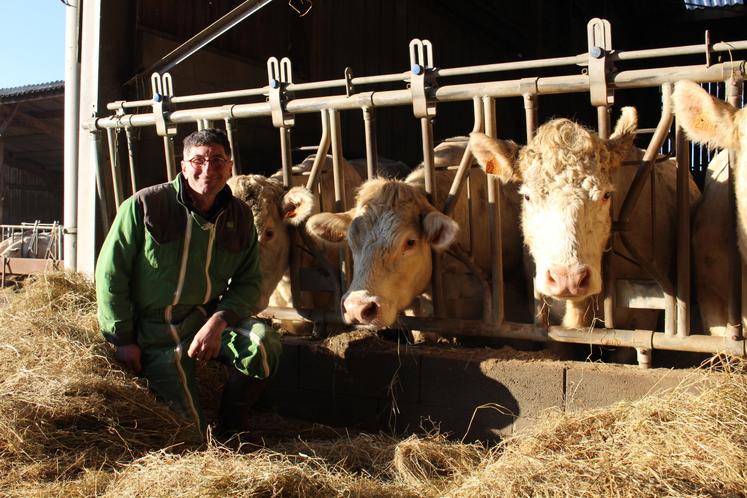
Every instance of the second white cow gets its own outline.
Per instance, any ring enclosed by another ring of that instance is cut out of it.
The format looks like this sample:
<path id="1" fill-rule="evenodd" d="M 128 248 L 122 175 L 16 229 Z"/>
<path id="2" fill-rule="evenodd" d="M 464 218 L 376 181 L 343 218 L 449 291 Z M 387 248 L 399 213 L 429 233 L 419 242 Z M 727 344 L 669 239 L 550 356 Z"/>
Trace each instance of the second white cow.
<path id="1" fill-rule="evenodd" d="M 505 143 L 479 133 L 472 134 L 470 143 L 475 156 L 486 171 L 499 176 L 503 182 L 520 181 L 522 200 L 521 226 L 524 238 L 535 264 L 534 287 L 537 294 L 551 298 L 552 302 L 563 305 L 554 314 L 567 327 L 576 328 L 591 325 L 595 316 L 601 316 L 596 297 L 603 290 L 602 259 L 610 238 L 612 221 L 611 200 L 613 195 L 624 199 L 637 167 L 622 165 L 625 159 L 642 159 L 642 152 L 632 146 L 638 122 L 635 108 L 629 107 L 623 109 L 612 136 L 607 140 L 568 119 L 555 119 L 541 126 L 529 144 L 518 151 L 506 147 Z M 656 165 L 657 194 L 654 227 L 657 238 L 652 261 L 668 275 L 672 270 L 676 222 L 676 167 L 671 160 Z M 630 238 L 646 257 L 651 253 L 649 220 L 652 216 L 651 205 L 640 201 L 633 211 Z M 659 314 L 651 310 L 632 310 L 617 308 L 616 313 L 616 327 L 652 329 L 655 325 Z M 615 272 L 618 278 L 638 279 L 647 277 L 639 267 L 631 262 L 629 254 L 614 259 Z M 690 181 L 690 198 L 693 203 L 700 197 L 695 184 Z M 642 200 L 650 198 L 648 184 L 641 195 Z"/>

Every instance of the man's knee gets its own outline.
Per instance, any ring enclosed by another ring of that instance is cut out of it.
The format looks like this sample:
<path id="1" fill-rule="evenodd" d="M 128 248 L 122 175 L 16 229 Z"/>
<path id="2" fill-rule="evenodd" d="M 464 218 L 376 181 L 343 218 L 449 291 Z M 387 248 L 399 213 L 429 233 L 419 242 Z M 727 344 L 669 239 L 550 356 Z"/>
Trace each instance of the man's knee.
<path id="1" fill-rule="evenodd" d="M 272 376 L 278 369 L 282 348 L 281 338 L 279 332 L 266 322 L 254 319 L 246 319 L 231 329 L 227 346 L 228 360 L 238 371 L 251 377 L 263 379 Z"/>

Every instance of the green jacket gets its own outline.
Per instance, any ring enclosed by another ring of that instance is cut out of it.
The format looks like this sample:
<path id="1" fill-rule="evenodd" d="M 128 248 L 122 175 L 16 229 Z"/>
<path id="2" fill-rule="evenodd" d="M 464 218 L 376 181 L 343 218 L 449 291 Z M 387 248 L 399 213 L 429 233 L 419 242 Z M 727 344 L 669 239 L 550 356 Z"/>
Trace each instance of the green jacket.
<path id="1" fill-rule="evenodd" d="M 218 195 L 209 221 L 190 209 L 189 200 L 184 191 L 185 181 L 180 173 L 175 180 L 141 190 L 122 203 L 98 257 L 95 274 L 99 322 L 102 333 L 107 340 L 116 345 L 133 344 L 174 344 L 173 338 L 169 332 L 169 324 L 180 324 L 180 337 L 195 332 L 210 314 L 217 313 L 231 326 L 246 318 L 259 296 L 260 278 L 257 237 L 250 208 L 231 194 L 230 188 L 226 187 Z"/>

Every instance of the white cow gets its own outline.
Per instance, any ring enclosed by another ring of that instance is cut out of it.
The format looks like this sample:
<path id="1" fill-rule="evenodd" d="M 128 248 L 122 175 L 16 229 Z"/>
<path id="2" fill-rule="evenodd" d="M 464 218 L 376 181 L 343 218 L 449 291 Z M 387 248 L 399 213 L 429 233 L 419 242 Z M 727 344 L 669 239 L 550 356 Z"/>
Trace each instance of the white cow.
<path id="1" fill-rule="evenodd" d="M 404 181 L 377 178 L 365 182 L 358 191 L 355 207 L 344 213 L 322 213 L 312 216 L 307 223 L 307 230 L 321 240 L 333 244 L 347 241 L 353 254 L 354 272 L 350 287 L 341 300 L 344 322 L 374 329 L 385 328 L 394 324 L 400 312 L 406 309 L 414 299 L 428 289 L 432 271 L 431 250 L 443 251 L 456 242 L 466 248 L 470 248 L 470 230 L 474 231 L 476 243 L 472 248 L 472 257 L 483 273 L 490 275 L 490 246 L 488 242 L 486 188 L 486 177 L 480 169 L 471 169 L 472 227 L 467 223 L 469 208 L 464 190 L 451 218 L 438 211 L 427 199 L 424 188 L 424 171 L 422 167 L 412 172 Z M 448 317 L 480 318 L 482 289 L 477 279 L 466 271 L 463 264 L 446 255 L 443 262 L 445 307 Z M 517 193 L 508 188 L 502 198 L 504 250 L 504 266 L 507 272 L 521 267 L 521 247 L 517 222 Z M 446 142 L 435 149 L 436 177 L 437 198 L 443 202 L 446 198 L 454 176 L 454 170 L 444 170 L 442 166 L 458 164 L 467 140 L 458 143 Z M 466 302 L 466 308 L 458 306 Z"/>
<path id="2" fill-rule="evenodd" d="M 727 320 L 728 270 L 728 248 L 733 235 L 729 233 L 728 218 L 728 153 L 725 149 L 715 157 L 708 166 L 701 204 L 696 212 L 693 223 L 692 244 L 694 279 L 704 330 L 713 335 L 724 335 Z M 673 102 L 678 122 L 692 140 L 715 148 L 730 149 L 736 152 L 737 160 L 732 169 L 735 179 L 737 218 L 737 237 L 742 260 L 747 259 L 747 156 L 743 152 L 747 147 L 747 111 L 738 109 L 723 101 L 711 96 L 697 84 L 689 81 L 681 81 L 675 84 Z"/>
<path id="3" fill-rule="evenodd" d="M 470 142 L 474 155 L 486 171 L 499 176 L 502 181 L 520 181 L 522 200 L 521 225 L 524 239 L 535 262 L 534 286 L 536 294 L 555 299 L 555 319 L 562 317 L 562 325 L 573 328 L 587 326 L 599 312 L 595 297 L 602 291 L 602 256 L 608 245 L 611 228 L 610 200 L 614 193 L 621 201 L 626 194 L 636 170 L 635 166 L 621 165 L 624 159 L 642 159 L 642 152 L 632 146 L 637 124 L 637 114 L 634 108 L 624 108 L 612 136 L 606 140 L 578 124 L 566 119 L 555 119 L 541 126 L 529 144 L 518 151 L 483 134 L 473 132 Z M 676 166 L 671 160 L 655 165 L 657 188 L 655 231 L 657 237 L 653 259 L 656 265 L 671 276 L 676 226 Z M 647 257 L 651 252 L 650 228 L 651 208 L 648 202 L 650 189 L 648 183 L 632 215 L 632 231 L 629 236 L 633 243 Z M 616 326 L 626 328 L 654 328 L 659 313 L 648 310 L 630 310 L 618 308 L 616 312 Z M 646 278 L 641 269 L 624 258 L 616 257 L 613 262 L 617 277 L 632 279 Z M 699 196 L 696 185 L 690 181 L 690 199 L 693 204 Z"/>

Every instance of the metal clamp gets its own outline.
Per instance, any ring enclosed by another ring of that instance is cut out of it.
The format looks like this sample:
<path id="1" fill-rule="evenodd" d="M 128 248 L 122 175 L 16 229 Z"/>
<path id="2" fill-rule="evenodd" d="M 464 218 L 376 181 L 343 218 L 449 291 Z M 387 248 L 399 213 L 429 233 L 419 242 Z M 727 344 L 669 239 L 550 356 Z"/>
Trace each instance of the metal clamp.
<path id="1" fill-rule="evenodd" d="M 346 96 L 349 97 L 355 93 L 353 82 L 352 83 L 353 77 L 352 68 L 346 67 L 344 71 L 345 85 L 346 92 Z"/>
<path id="2" fill-rule="evenodd" d="M 295 122 L 294 115 L 290 114 L 285 111 L 285 106 L 288 100 L 292 95 L 287 90 L 287 86 L 293 83 L 292 78 L 292 71 L 290 59 L 284 56 L 280 61 L 275 57 L 270 57 L 267 62 L 269 93 L 269 100 L 273 125 L 278 128 L 283 127 L 293 127 Z"/>
<path id="3" fill-rule="evenodd" d="M 593 18 L 587 25 L 588 53 L 589 57 L 588 64 L 588 69 L 591 103 L 594 107 L 612 105 L 614 101 L 613 91 L 608 82 L 607 75 L 612 69 L 611 59 L 606 56 L 612 51 L 611 30 L 609 21 L 603 19 Z"/>
<path id="4" fill-rule="evenodd" d="M 169 73 L 160 74 L 155 71 L 151 76 L 151 83 L 153 95 L 152 99 L 153 101 L 152 105 L 157 134 L 160 136 L 173 136 L 177 134 L 177 128 L 175 124 L 168 122 L 166 115 L 173 110 L 173 106 L 170 101 L 174 94 L 173 89 L 173 80 Z"/>
<path id="5" fill-rule="evenodd" d="M 435 77 L 435 69 L 433 63 L 433 51 L 431 42 L 428 40 L 421 40 L 416 38 L 410 41 L 409 46 L 411 68 L 410 83 L 410 89 L 412 93 L 413 111 L 416 118 L 434 117 L 436 114 L 436 105 L 432 100 L 433 94 L 437 88 L 437 83 Z"/>

